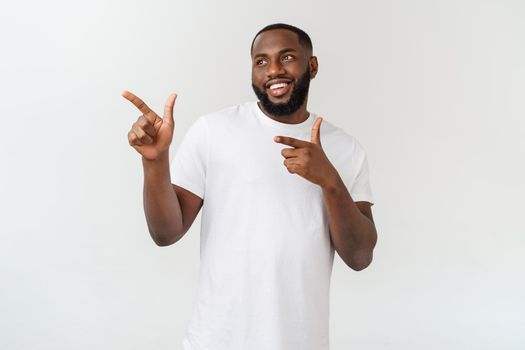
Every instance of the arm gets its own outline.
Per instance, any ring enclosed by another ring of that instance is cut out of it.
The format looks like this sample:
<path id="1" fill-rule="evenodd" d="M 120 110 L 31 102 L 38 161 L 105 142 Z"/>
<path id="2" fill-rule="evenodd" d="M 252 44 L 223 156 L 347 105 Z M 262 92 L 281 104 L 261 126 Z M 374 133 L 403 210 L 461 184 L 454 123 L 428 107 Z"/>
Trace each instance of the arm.
<path id="1" fill-rule="evenodd" d="M 142 155 L 144 174 L 144 210 L 150 235 L 157 245 L 162 246 L 171 245 L 180 239 L 188 230 L 202 206 L 203 200 L 194 194 L 178 186 L 171 184 L 169 165 L 169 147 L 172 141 L 174 125 L 173 109 L 177 95 L 171 94 L 165 105 L 163 119 L 153 111 L 139 98 L 128 91 L 124 91 L 123 96 L 137 107 L 142 113 L 128 133 L 128 142 L 134 149 Z"/>
<path id="2" fill-rule="evenodd" d="M 372 215 L 371 208 L 371 204 L 367 202 L 354 202 L 339 175 L 335 172 L 332 180 L 322 188 L 323 192 L 324 202 L 328 213 L 331 239 L 334 246 L 341 259 L 352 269 L 358 271 L 363 270 L 371 263 L 373 255 L 373 250 L 377 241 L 377 234 Z"/>
<path id="3" fill-rule="evenodd" d="M 169 157 L 166 155 L 154 161 L 143 158 L 144 178 L 144 187 L 143 191 L 144 209 L 147 223 L 150 234 L 155 243 L 160 246 L 165 246 L 170 245 L 176 242 L 188 231 L 202 206 L 203 200 L 199 197 L 181 187 L 171 184 L 169 168 Z"/>
<path id="4" fill-rule="evenodd" d="M 328 159 L 321 146 L 320 133 L 321 118 L 319 117 L 313 124 L 311 142 L 305 141 L 283 136 L 275 136 L 274 141 L 293 147 L 283 149 L 281 153 L 285 159 L 284 164 L 290 173 L 297 174 L 322 187 L 324 203 L 328 213 L 331 240 L 340 257 L 348 266 L 357 271 L 364 269 L 371 263 L 373 252 L 377 239 L 377 235 L 369 202 L 354 202 L 337 171 Z"/>

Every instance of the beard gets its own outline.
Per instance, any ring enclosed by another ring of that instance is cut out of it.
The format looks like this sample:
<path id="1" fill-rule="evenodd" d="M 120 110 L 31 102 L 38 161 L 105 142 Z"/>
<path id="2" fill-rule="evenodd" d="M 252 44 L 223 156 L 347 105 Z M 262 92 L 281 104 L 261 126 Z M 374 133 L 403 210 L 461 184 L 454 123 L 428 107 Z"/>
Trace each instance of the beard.
<path id="1" fill-rule="evenodd" d="M 298 110 L 303 104 L 308 94 L 311 77 L 308 67 L 305 72 L 296 83 L 292 91 L 291 96 L 287 102 L 276 104 L 270 101 L 267 92 L 258 88 L 252 83 L 252 87 L 257 97 L 261 103 L 265 111 L 271 115 L 276 116 L 287 116 L 292 114 Z"/>

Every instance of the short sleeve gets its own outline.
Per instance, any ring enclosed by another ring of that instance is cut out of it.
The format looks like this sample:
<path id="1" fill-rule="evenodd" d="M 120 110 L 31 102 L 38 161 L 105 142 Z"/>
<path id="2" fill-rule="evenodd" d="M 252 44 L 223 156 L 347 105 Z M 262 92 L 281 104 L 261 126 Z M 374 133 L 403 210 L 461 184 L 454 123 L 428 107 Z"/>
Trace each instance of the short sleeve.
<path id="1" fill-rule="evenodd" d="M 365 150 L 363 149 L 361 145 L 357 144 L 356 150 L 355 159 L 357 159 L 358 169 L 357 174 L 353 183 L 350 190 L 350 194 L 354 202 L 360 201 L 364 201 L 369 202 L 373 205 L 374 203 L 374 199 L 371 188 L 369 177 L 369 169 L 368 162 Z"/>
<path id="2" fill-rule="evenodd" d="M 170 166 L 171 179 L 172 183 L 185 189 L 204 199 L 206 179 L 206 173 L 208 153 L 209 136 L 207 122 L 202 116 L 189 128 L 175 154 Z"/>

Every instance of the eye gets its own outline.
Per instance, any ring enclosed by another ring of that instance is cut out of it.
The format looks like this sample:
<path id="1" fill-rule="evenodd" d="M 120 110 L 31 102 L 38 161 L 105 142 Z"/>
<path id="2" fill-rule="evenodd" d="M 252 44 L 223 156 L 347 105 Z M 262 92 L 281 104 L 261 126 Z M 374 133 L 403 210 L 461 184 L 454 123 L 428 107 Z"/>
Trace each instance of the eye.
<path id="1" fill-rule="evenodd" d="M 287 61 L 292 60 L 296 57 L 292 56 L 294 55 L 288 54 L 282 57 L 283 61 Z"/>
<path id="2" fill-rule="evenodd" d="M 266 60 L 265 60 L 261 58 L 257 59 L 254 62 L 254 63 L 256 66 L 260 66 L 266 63 Z"/>

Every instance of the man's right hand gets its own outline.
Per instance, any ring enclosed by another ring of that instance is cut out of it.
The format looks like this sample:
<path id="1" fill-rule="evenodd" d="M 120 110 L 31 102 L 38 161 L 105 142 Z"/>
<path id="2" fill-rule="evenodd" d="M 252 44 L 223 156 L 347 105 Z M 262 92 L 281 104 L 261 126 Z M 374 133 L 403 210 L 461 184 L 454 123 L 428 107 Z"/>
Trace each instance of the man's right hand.
<path id="1" fill-rule="evenodd" d="M 162 118 L 153 111 L 138 97 L 128 91 L 124 91 L 121 95 L 135 105 L 142 113 L 142 114 L 132 126 L 131 130 L 128 133 L 128 143 L 143 156 L 146 160 L 156 160 L 163 154 L 168 152 L 172 140 L 174 128 L 173 108 L 177 97 L 175 93 L 171 94 L 167 100 L 164 109 L 164 114 Z"/>

